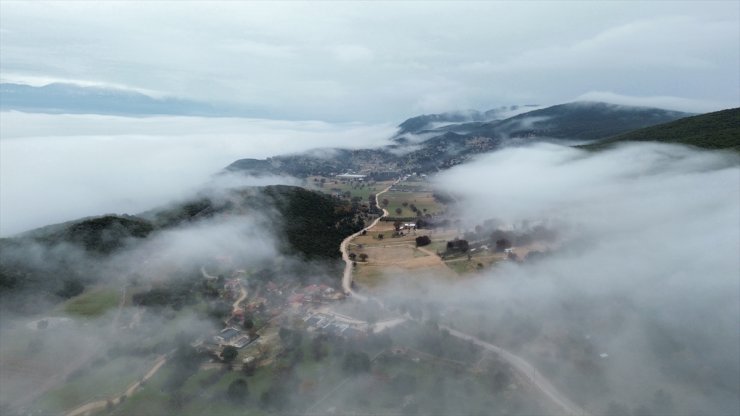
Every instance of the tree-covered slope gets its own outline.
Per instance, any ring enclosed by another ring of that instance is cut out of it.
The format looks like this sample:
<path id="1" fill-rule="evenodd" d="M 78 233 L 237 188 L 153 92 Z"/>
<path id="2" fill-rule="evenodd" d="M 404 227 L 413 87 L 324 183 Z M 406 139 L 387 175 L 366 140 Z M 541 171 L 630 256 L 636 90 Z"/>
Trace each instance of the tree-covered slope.
<path id="1" fill-rule="evenodd" d="M 399 132 L 393 139 L 395 144 L 381 148 L 353 150 L 339 149 L 327 149 L 295 155 L 276 156 L 264 160 L 248 159 L 237 160 L 225 169 L 231 172 L 241 172 L 252 175 L 259 174 L 285 174 L 298 177 L 317 175 L 329 176 L 350 171 L 369 174 L 382 171 L 409 172 L 432 172 L 458 165 L 479 154 L 488 152 L 510 145 L 516 145 L 545 140 L 573 140 L 583 142 L 598 140 L 634 130 L 676 120 L 691 114 L 655 108 L 625 106 L 596 102 L 574 102 L 526 112 L 503 119 L 499 118 L 531 108 L 530 106 L 501 108 L 482 113 L 471 110 L 462 112 L 425 115 L 408 119 L 399 126 Z M 441 122 L 452 124 L 427 130 L 436 123 Z M 425 137 L 421 140 L 415 134 L 420 134 Z"/>
<path id="2" fill-rule="evenodd" d="M 598 102 L 574 102 L 549 107 L 529 112 L 497 122 L 482 126 L 472 134 L 492 137 L 520 137 L 531 138 L 536 137 L 578 140 L 596 140 L 637 129 L 676 120 L 691 115 L 686 113 L 655 108 L 643 107 L 624 106 Z"/>
<path id="3" fill-rule="evenodd" d="M 600 142 L 582 147 L 589 149 L 597 149 L 606 147 L 619 142 L 640 141 L 651 141 L 682 144 L 711 149 L 734 149 L 740 151 L 740 108 L 734 108 L 685 118 L 668 123 L 641 129 L 612 137 Z"/>
<path id="4" fill-rule="evenodd" d="M 195 225 L 209 227 L 209 220 L 226 221 L 238 225 L 242 221 L 257 221 L 259 228 L 273 231 L 281 252 L 310 260 L 335 262 L 340 257 L 339 246 L 343 238 L 365 226 L 357 206 L 327 195 L 291 186 L 269 186 L 261 188 L 242 188 L 207 194 L 134 216 L 104 215 L 43 227 L 14 237 L 0 239 L 0 304 L 6 307 L 8 302 L 24 298 L 13 295 L 22 292 L 53 303 L 61 299 L 77 295 L 88 285 L 98 281 L 108 261 L 118 254 L 141 248 L 141 244 L 165 232 Z"/>

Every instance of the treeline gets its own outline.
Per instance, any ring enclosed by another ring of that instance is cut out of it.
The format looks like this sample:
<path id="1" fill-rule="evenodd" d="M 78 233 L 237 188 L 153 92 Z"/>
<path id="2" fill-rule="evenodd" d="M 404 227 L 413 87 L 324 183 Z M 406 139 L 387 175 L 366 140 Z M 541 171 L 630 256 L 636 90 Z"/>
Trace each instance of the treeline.
<path id="1" fill-rule="evenodd" d="M 740 151 L 740 107 L 686 118 L 671 122 L 641 129 L 613 137 L 597 143 L 581 146 L 586 149 L 595 150 L 606 148 L 617 143 L 633 141 L 651 141 L 682 144 L 711 149 L 732 149 Z"/>
<path id="2" fill-rule="evenodd" d="M 240 215 L 258 213 L 269 219 L 270 223 L 262 225 L 275 232 L 282 243 L 280 247 L 283 253 L 317 261 L 338 259 L 341 255 L 338 248 L 343 238 L 361 229 L 365 223 L 357 206 L 330 196 L 292 186 L 269 186 L 262 188 L 248 188 L 232 190 L 219 197 L 200 197 L 167 207 L 147 212 L 138 216 L 122 215 L 105 215 L 41 228 L 12 238 L 0 239 L 0 299 L 3 307 L 24 308 L 27 303 L 18 295 L 24 293 L 55 303 L 83 292 L 85 287 L 99 280 L 112 256 L 130 248 L 135 248 L 142 242 L 162 231 L 220 216 L 229 216 L 237 220 Z M 156 291 L 141 299 L 142 303 L 177 305 L 183 304 L 184 295 L 158 293 Z M 177 295 L 182 299 L 172 299 Z"/>

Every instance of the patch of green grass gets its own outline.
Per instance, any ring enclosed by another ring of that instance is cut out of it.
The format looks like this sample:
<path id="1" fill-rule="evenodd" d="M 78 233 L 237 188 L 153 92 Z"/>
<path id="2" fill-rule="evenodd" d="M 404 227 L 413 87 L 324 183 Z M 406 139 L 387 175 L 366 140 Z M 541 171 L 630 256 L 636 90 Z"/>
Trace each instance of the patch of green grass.
<path id="1" fill-rule="evenodd" d="M 43 411 L 53 411 L 68 410 L 92 400 L 99 399 L 120 394 L 131 384 L 143 376 L 154 363 L 153 359 L 126 357 L 118 357 L 98 366 L 91 368 L 81 375 L 66 382 L 59 387 L 44 394 L 35 404 Z"/>
<path id="2" fill-rule="evenodd" d="M 432 243 L 426 246 L 424 246 L 424 248 L 430 251 L 437 253 L 443 252 L 447 249 L 446 248 L 447 241 L 443 240 L 435 240 L 437 241 L 432 241 Z"/>
<path id="3" fill-rule="evenodd" d="M 391 217 L 414 217 L 418 215 L 409 208 L 413 204 L 424 214 L 435 214 L 444 211 L 445 206 L 435 201 L 429 192 L 401 192 L 393 191 L 381 195 L 381 199 L 387 199 L 389 203 L 387 208 Z M 400 214 L 395 210 L 402 209 Z M 406 206 L 402 205 L 407 202 Z"/>
<path id="4" fill-rule="evenodd" d="M 63 310 L 70 315 L 76 315 L 86 317 L 95 317 L 101 315 L 111 308 L 116 307 L 120 299 L 120 293 L 116 290 L 105 288 L 97 288 L 81 294 L 68 300 L 63 306 Z"/>
<path id="5" fill-rule="evenodd" d="M 493 258 L 489 256 L 483 257 L 478 257 L 473 255 L 471 260 L 464 260 L 450 261 L 444 262 L 448 267 L 459 274 L 475 273 L 488 268 L 492 265 L 503 260 L 499 258 Z M 463 255 L 456 258 L 463 258 L 467 255 Z M 482 268 L 478 265 L 482 265 Z"/>

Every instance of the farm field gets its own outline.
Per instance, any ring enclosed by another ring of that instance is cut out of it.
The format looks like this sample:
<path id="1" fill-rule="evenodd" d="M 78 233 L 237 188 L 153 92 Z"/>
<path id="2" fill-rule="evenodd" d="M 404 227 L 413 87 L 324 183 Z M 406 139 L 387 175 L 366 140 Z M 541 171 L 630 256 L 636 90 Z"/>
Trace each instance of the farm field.
<path id="1" fill-rule="evenodd" d="M 84 368 L 75 375 L 70 376 L 67 381 L 58 388 L 50 391 L 43 395 L 37 400 L 36 405 L 40 411 L 45 412 L 61 409 L 70 409 L 83 404 L 96 398 L 102 398 L 117 394 L 125 390 L 127 386 L 138 380 L 155 362 L 155 356 L 147 357 L 136 357 L 124 356 L 97 363 L 93 362 L 89 368 Z"/>
<path id="2" fill-rule="evenodd" d="M 120 300 L 120 289 L 117 290 L 109 287 L 98 287 L 83 293 L 70 299 L 63 304 L 62 310 L 67 314 L 85 317 L 93 317 L 100 316 L 108 310 L 117 306 Z"/>
<path id="3" fill-rule="evenodd" d="M 356 197 L 360 197 L 362 201 L 367 202 L 370 195 L 385 189 L 392 181 L 371 182 L 339 180 L 332 178 L 312 176 L 306 179 L 306 186 L 310 189 L 329 194 L 343 194 L 350 191 L 350 198 Z M 323 184 L 319 181 L 324 180 Z"/>

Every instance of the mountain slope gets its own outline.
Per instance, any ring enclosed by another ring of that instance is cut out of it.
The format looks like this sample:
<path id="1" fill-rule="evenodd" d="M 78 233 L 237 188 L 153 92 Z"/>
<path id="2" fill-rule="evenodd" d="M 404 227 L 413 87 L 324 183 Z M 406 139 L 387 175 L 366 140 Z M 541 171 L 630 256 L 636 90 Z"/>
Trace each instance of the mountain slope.
<path id="1" fill-rule="evenodd" d="M 618 135 L 597 143 L 590 144 L 582 147 L 589 149 L 595 149 L 604 148 L 616 143 L 632 141 L 651 141 L 682 144 L 711 149 L 734 149 L 740 151 L 740 108 L 735 108 L 684 118 L 679 120 Z"/>
<path id="2" fill-rule="evenodd" d="M 504 106 L 488 110 L 483 112 L 471 109 L 460 111 L 420 115 L 407 119 L 398 126 L 399 130 L 397 137 L 407 133 L 420 133 L 437 130 L 442 130 L 453 129 L 461 124 L 502 120 L 518 114 L 534 110 L 540 107 L 536 105 L 512 105 L 510 106 Z M 434 123 L 449 123 L 448 126 L 435 127 Z M 468 126 L 459 128 L 470 128 Z"/>
<path id="3" fill-rule="evenodd" d="M 10 238 L 0 239 L 0 308 L 24 308 L 33 304 L 25 302 L 25 294 L 37 299 L 44 299 L 51 304 L 78 294 L 89 284 L 93 284 L 106 274 L 106 266 L 117 254 L 141 248 L 141 244 L 160 235 L 164 231 L 196 224 L 207 226 L 207 220 L 217 218 L 238 223 L 245 214 L 250 214 L 251 220 L 264 221 L 261 228 L 274 230 L 280 252 L 310 260 L 327 261 L 331 264 L 340 257 L 339 246 L 343 238 L 361 229 L 364 225 L 357 208 L 348 203 L 324 194 L 292 186 L 269 186 L 261 188 L 232 189 L 216 196 L 203 196 L 133 216 L 108 215 L 88 218 L 44 227 Z M 158 246 L 168 251 L 161 243 L 170 239 L 158 240 Z"/>
<path id="4" fill-rule="evenodd" d="M 655 108 L 622 106 L 598 102 L 573 102 L 536 110 L 509 118 L 500 122 L 492 123 L 482 126 L 472 133 L 492 137 L 497 136 L 523 138 L 539 137 L 560 139 L 579 140 L 596 140 L 636 129 L 676 120 L 692 114 Z"/>
<path id="5" fill-rule="evenodd" d="M 479 154 L 492 151 L 507 145 L 520 145 L 543 140 L 572 140 L 582 142 L 594 141 L 641 128 L 676 120 L 691 114 L 648 107 L 631 107 L 592 102 L 574 102 L 531 111 L 501 120 L 489 122 L 478 121 L 457 123 L 430 130 L 414 131 L 427 135 L 424 141 L 404 140 L 405 136 L 400 134 L 395 137 L 396 144 L 378 149 L 350 150 L 336 149 L 304 154 L 272 157 L 265 160 L 247 159 L 238 160 L 225 169 L 232 172 L 284 174 L 300 177 L 315 175 L 329 175 L 351 171 L 369 174 L 381 171 L 391 171 L 404 173 L 417 172 L 431 172 L 455 166 Z M 468 111 L 461 113 L 450 113 L 422 116 L 408 120 L 401 125 L 402 130 L 412 130 L 437 121 L 490 116 Z"/>

